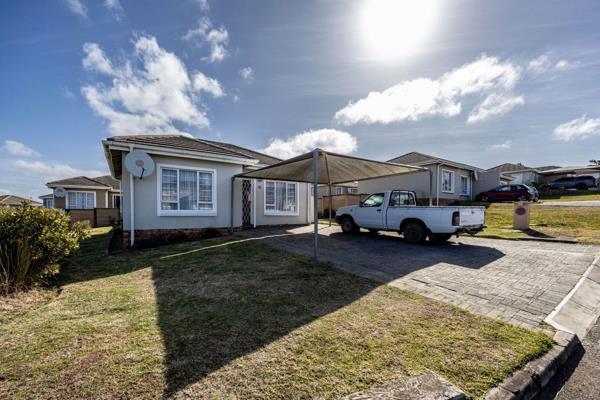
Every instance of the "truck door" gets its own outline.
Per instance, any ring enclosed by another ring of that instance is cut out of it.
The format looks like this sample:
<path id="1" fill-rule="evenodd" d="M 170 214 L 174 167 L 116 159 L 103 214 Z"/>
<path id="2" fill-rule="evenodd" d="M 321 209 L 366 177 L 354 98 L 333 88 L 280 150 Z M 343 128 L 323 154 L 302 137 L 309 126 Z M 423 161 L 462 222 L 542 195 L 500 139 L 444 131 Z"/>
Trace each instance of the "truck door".
<path id="1" fill-rule="evenodd" d="M 386 214 L 386 225 L 388 229 L 399 229 L 400 223 L 407 215 L 410 211 L 410 208 L 416 206 L 416 200 L 412 192 L 395 190 L 391 192 Z"/>
<path id="2" fill-rule="evenodd" d="M 355 216 L 355 222 L 361 227 L 367 228 L 382 229 L 384 226 L 384 217 L 383 206 L 385 197 L 385 193 L 375 193 L 370 196 L 356 209 Z"/>

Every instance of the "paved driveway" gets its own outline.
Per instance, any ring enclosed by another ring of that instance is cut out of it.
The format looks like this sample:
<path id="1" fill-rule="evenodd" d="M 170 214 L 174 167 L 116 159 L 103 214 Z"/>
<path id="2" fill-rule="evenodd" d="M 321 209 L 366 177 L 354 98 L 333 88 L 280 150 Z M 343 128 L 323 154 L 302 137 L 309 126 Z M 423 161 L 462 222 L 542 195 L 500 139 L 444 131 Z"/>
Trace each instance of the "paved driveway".
<path id="1" fill-rule="evenodd" d="M 345 234 L 336 226 L 328 227 L 321 224 L 319 238 L 321 259 L 330 263 L 343 270 L 462 307 L 483 315 L 502 319 L 521 326 L 536 327 L 569 292 L 592 262 L 600 247 L 570 244 L 524 241 L 514 241 L 461 237 L 443 245 L 412 245 L 407 243 L 397 234 L 389 233 L 374 235 L 367 233 Z M 312 226 L 292 228 L 278 227 L 261 228 L 240 232 L 247 237 L 253 237 L 279 248 L 301 254 L 311 256 L 313 251 Z"/>

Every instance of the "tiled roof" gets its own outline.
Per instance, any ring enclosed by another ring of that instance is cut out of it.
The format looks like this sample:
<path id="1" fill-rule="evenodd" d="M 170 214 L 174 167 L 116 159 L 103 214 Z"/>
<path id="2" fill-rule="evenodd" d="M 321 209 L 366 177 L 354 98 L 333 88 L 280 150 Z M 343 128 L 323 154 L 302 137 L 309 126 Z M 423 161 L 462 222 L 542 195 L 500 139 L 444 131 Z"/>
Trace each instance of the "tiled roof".
<path id="1" fill-rule="evenodd" d="M 12 195 L 0 195 L 0 204 L 7 205 L 11 205 L 15 206 L 19 205 L 24 201 L 32 203 L 32 205 L 41 205 L 41 203 L 36 201 L 18 196 Z"/>
<path id="2" fill-rule="evenodd" d="M 514 164 L 516 163 L 505 163 L 488 169 L 488 171 L 492 171 L 507 172 L 519 171 L 533 169 L 533 168 L 520 163 Z"/>
<path id="3" fill-rule="evenodd" d="M 436 162 L 453 164 L 461 168 L 469 170 L 479 171 L 483 171 L 482 169 L 477 167 L 462 163 L 449 160 L 434 156 L 428 155 L 423 153 L 415 152 L 410 152 L 390 160 L 388 162 L 401 164 L 414 165 L 426 165 L 430 162 Z"/>
<path id="4" fill-rule="evenodd" d="M 109 186 L 116 190 L 120 190 L 121 186 L 121 185 L 120 181 L 114 178 L 110 175 L 103 175 L 105 176 L 101 176 L 92 178 L 93 180 L 101 183 L 107 186 Z"/>
<path id="5" fill-rule="evenodd" d="M 266 154 L 265 154 L 252 150 L 235 145 L 227 143 L 211 141 L 203 139 L 203 141 L 225 147 L 234 151 L 242 153 L 254 159 L 258 159 L 261 164 L 270 165 L 275 164 L 283 160 Z"/>
<path id="6" fill-rule="evenodd" d="M 195 151 L 199 152 L 232 157 L 251 159 L 255 159 L 254 156 L 249 155 L 250 150 L 244 149 L 244 151 L 232 148 L 237 146 L 178 135 L 135 135 L 131 136 L 116 136 L 106 139 L 109 141 L 154 146 L 165 147 L 189 151 Z"/>
<path id="7" fill-rule="evenodd" d="M 48 187 L 69 186 L 94 187 L 102 188 L 106 188 L 109 186 L 96 180 L 83 176 L 78 176 L 76 177 L 68 178 L 60 180 L 49 182 L 47 184 Z"/>

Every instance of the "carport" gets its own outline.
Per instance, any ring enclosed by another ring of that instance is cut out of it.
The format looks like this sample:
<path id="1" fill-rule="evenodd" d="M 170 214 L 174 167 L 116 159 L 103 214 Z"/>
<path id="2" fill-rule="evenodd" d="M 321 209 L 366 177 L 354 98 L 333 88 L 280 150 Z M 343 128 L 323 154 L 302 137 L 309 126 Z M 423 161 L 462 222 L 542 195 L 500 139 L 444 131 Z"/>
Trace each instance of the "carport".
<path id="1" fill-rule="evenodd" d="M 314 218 L 313 222 L 314 250 L 314 257 L 318 260 L 318 185 L 334 185 L 370 179 L 428 171 L 430 178 L 429 205 L 432 204 L 432 172 L 425 168 L 407 165 L 371 160 L 350 156 L 331 153 L 318 148 L 310 152 L 281 162 L 270 166 L 240 174 L 232 178 L 232 192 L 236 178 L 260 179 L 310 183 L 313 183 L 313 206 Z M 233 211 L 234 207 L 233 196 L 231 196 L 231 225 L 233 229 Z"/>

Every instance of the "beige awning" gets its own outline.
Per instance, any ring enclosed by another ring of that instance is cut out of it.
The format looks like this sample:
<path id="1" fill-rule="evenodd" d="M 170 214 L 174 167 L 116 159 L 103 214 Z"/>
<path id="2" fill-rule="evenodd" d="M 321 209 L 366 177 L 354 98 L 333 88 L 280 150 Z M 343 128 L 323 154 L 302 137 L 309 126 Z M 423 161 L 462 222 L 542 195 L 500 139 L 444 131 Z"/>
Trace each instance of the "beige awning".
<path id="1" fill-rule="evenodd" d="M 339 184 L 396 175 L 427 171 L 427 168 L 378 161 L 331 153 L 317 148 L 318 156 L 317 170 L 318 184 Z M 314 183 L 313 168 L 313 151 L 281 162 L 270 166 L 238 175 L 238 177 L 261 179 Z"/>

